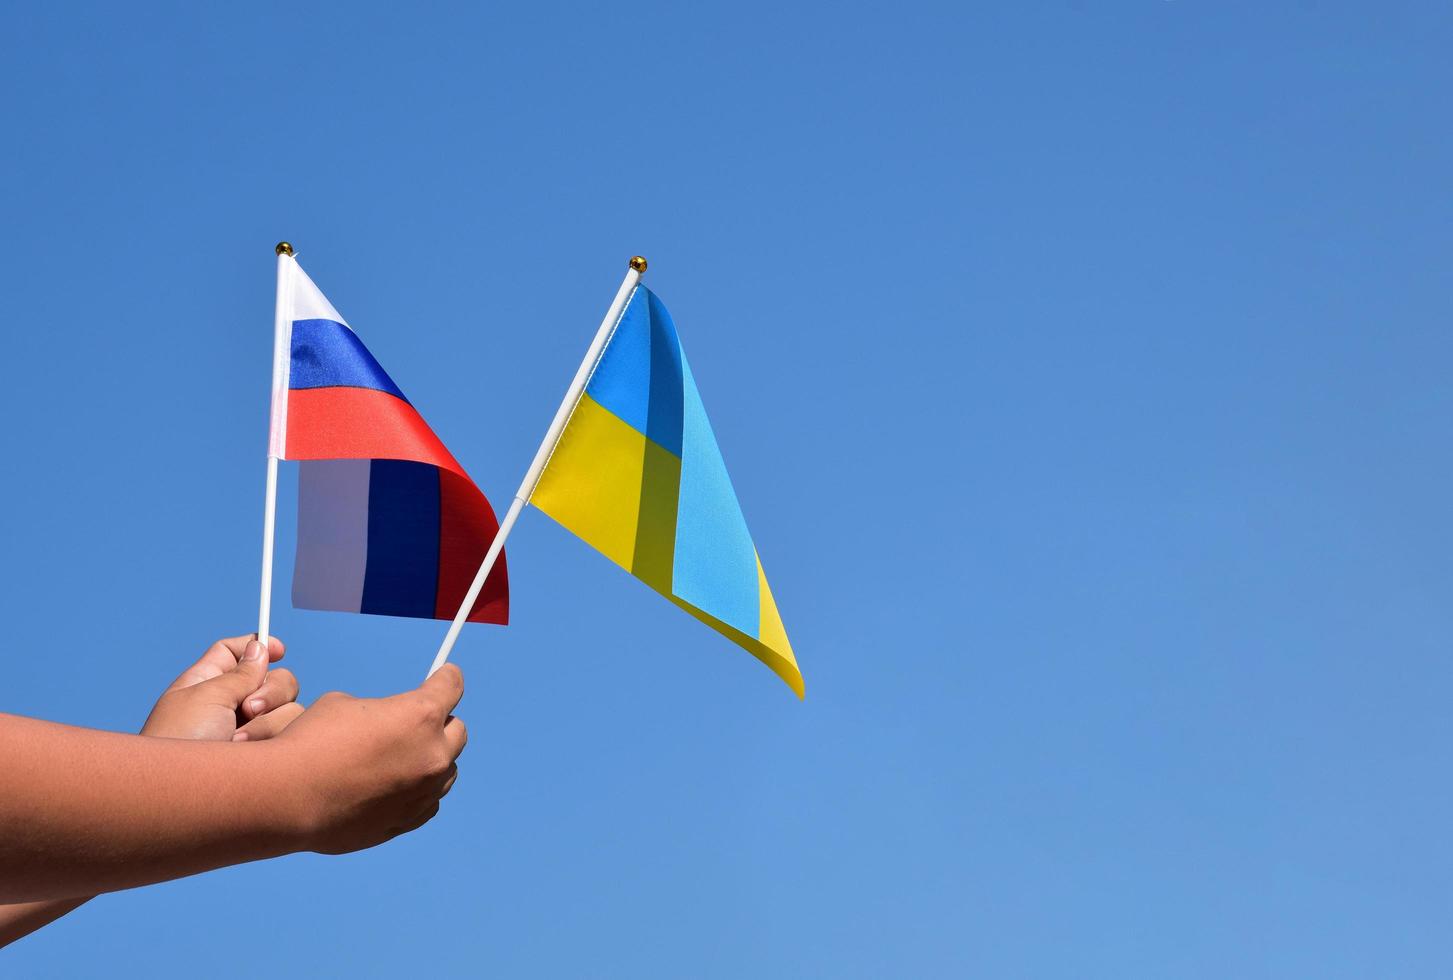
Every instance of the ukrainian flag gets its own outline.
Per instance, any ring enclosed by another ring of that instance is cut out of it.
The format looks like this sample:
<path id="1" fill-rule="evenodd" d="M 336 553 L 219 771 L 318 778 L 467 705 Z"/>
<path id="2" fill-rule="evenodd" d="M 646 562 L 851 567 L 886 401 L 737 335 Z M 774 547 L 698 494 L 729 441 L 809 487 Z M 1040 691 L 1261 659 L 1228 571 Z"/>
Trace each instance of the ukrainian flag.
<path id="1" fill-rule="evenodd" d="M 658 296 L 637 284 L 606 345 L 529 501 L 563 526 L 679 606 L 758 657 L 802 697 L 803 680 L 671 318 Z"/>

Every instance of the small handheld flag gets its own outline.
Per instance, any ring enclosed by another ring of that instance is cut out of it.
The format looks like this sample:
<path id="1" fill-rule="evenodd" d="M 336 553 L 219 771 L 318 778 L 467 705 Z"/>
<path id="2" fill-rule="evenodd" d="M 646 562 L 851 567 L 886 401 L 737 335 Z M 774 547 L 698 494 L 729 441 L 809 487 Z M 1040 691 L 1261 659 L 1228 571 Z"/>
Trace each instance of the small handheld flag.
<path id="1" fill-rule="evenodd" d="M 442 619 L 451 617 L 468 590 L 473 573 L 499 528 L 487 499 L 354 332 L 290 254 L 279 249 L 279 303 L 269 449 L 269 511 L 273 510 L 276 460 L 301 460 L 293 604 L 301 608 Z M 504 624 L 508 617 L 507 573 L 502 562 L 469 608 L 469 621 Z M 264 618 L 271 584 L 264 578 Z M 265 576 L 272 565 L 266 554 Z"/>
<path id="2" fill-rule="evenodd" d="M 652 588 L 762 660 L 801 697 L 805 686 L 670 314 L 658 297 L 637 280 L 646 263 L 638 257 L 599 333 L 503 525 L 501 535 L 507 534 L 524 503 L 531 503 Z M 442 663 L 453 640 L 448 637 L 434 668 Z"/>

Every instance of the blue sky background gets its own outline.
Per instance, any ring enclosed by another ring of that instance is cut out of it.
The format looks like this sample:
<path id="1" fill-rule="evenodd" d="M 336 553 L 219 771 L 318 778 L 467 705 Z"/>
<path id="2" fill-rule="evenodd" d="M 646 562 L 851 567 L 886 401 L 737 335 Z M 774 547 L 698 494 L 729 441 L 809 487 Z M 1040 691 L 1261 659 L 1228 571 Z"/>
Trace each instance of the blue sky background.
<path id="1" fill-rule="evenodd" d="M 532 511 L 510 541 L 514 625 L 469 628 L 460 645 L 472 742 L 441 818 L 395 844 L 348 858 L 299 856 L 108 897 L 0 955 L 7 977 L 93 976 L 118 964 L 155 975 L 601 976 L 1422 977 L 1453 973 L 1453 799 L 1449 772 L 1453 563 L 1450 367 L 1450 10 L 1444 3 L 1060 2 L 1014 4 L 252 5 L 9 5 L 0 16 L 0 254 L 5 362 L 0 594 L 7 629 L 0 710 L 133 730 L 165 683 L 213 638 L 254 628 L 276 239 L 292 239 L 304 265 L 495 502 L 506 503 L 632 253 L 650 256 L 649 282 L 672 309 L 808 682 L 803 704 L 765 669 Z M 376 696 L 417 684 L 443 632 L 442 624 L 295 611 L 282 602 L 275 619 L 309 699 L 331 687 Z M 290 584 L 296 470 L 284 467 L 279 594 Z"/>

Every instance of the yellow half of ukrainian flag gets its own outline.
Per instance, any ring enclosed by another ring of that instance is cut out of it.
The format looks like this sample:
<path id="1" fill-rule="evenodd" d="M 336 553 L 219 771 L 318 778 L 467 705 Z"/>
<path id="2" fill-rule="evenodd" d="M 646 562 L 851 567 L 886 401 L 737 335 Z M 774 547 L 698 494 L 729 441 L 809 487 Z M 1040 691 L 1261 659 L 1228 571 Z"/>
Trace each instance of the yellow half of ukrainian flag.
<path id="1" fill-rule="evenodd" d="M 805 686 L 669 313 L 657 297 L 643 286 L 637 286 L 610 338 L 529 501 L 627 571 L 762 660 L 802 698 Z"/>

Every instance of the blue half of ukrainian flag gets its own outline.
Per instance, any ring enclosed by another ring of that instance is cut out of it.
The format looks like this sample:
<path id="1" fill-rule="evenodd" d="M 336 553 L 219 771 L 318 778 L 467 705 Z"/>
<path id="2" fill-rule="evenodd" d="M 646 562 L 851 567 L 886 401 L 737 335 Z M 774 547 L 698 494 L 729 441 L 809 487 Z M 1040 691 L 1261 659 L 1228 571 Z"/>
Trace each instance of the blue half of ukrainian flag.
<path id="1" fill-rule="evenodd" d="M 649 289 L 637 285 L 529 501 L 629 572 L 766 663 L 801 697 L 804 683 L 669 312 Z"/>

